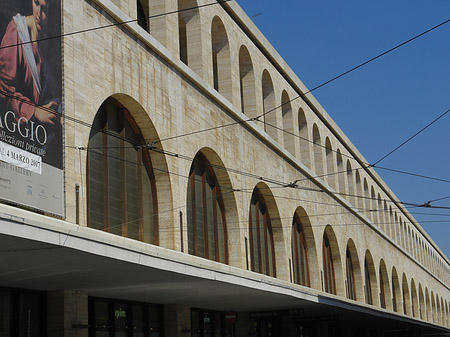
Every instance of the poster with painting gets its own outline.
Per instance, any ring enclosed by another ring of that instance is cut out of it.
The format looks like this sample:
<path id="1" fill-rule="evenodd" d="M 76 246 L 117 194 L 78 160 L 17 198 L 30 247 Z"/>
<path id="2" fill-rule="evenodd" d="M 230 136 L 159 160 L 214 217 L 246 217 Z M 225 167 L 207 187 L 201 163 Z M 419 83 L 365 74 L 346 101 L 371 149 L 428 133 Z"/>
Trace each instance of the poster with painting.
<path id="1" fill-rule="evenodd" d="M 0 9 L 0 186 L 0 199 L 12 204 L 24 205 L 45 213 L 63 215 L 63 161 L 62 84 L 61 25 L 61 0 L 3 0 Z"/>

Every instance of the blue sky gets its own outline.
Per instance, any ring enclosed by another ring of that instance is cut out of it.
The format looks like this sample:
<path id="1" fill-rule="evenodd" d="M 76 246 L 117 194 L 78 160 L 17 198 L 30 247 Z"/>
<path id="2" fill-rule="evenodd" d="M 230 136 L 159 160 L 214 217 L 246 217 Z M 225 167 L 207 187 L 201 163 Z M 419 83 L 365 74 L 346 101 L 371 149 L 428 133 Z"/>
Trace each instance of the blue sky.
<path id="1" fill-rule="evenodd" d="M 355 1 L 251 0 L 237 0 L 239 4 L 308 88 L 312 88 L 450 18 L 450 0 Z M 316 90 L 313 94 L 368 161 L 374 163 L 423 127 L 450 108 L 450 22 L 438 29 L 326 86 Z M 381 162 L 379 166 L 450 180 L 450 112 L 402 148 Z M 450 184 L 381 170 L 376 170 L 401 201 L 422 204 L 430 200 L 450 196 Z M 446 255 L 450 258 L 450 210 L 415 208 L 410 211 Z M 450 206 L 450 198 L 431 203 L 436 206 Z M 416 214 L 428 213 L 433 215 Z"/>

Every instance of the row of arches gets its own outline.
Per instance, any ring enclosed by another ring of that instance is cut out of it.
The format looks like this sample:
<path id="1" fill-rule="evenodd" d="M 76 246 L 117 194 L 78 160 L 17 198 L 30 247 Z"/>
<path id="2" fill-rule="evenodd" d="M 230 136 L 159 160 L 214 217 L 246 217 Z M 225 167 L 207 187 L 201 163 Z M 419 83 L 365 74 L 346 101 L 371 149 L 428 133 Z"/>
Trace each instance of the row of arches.
<path id="1" fill-rule="evenodd" d="M 230 243 L 230 238 L 239 243 L 240 232 L 245 234 L 245 259 L 247 268 L 257 273 L 288 279 L 293 283 L 409 315 L 439 324 L 449 324 L 448 301 L 418 284 L 403 273 L 401 280 L 394 265 L 388 269 L 383 259 L 376 265 L 369 248 L 365 252 L 364 261 L 358 254 L 357 243 L 349 238 L 343 255 L 342 246 L 332 226 L 327 225 L 323 231 L 314 229 L 307 212 L 302 206 L 298 206 L 293 212 L 289 238 L 285 237 L 276 199 L 268 186 L 261 182 L 254 186 L 248 207 L 248 218 L 246 226 L 230 220 L 236 218 L 237 209 L 234 190 L 223 164 L 218 155 L 209 148 L 204 148 L 194 157 L 187 177 L 186 192 L 186 230 L 189 254 L 230 265 L 230 257 L 243 254 Z M 139 126 L 129 111 L 118 100 L 110 98 L 102 104 L 95 117 L 89 138 L 87 167 L 88 187 L 88 226 L 122 236 L 159 246 L 162 234 L 170 232 L 170 228 L 161 228 L 159 206 L 163 200 L 167 200 L 164 194 L 170 184 L 169 170 L 161 163 L 165 158 L 142 144 L 147 144 Z M 290 244 L 290 254 L 285 250 Z"/>
<path id="2" fill-rule="evenodd" d="M 344 152 L 337 146 L 333 146 L 330 137 L 322 137 L 318 122 L 313 122 L 302 107 L 295 109 L 287 90 L 281 90 L 281 96 L 277 98 L 273 79 L 268 69 L 263 69 L 261 74 L 256 73 L 253 59 L 246 44 L 240 44 L 237 55 L 239 82 L 240 101 L 238 105 L 243 113 L 251 118 L 264 114 L 264 129 L 273 139 L 283 144 L 287 151 L 298 157 L 303 164 L 312 170 L 319 178 L 323 178 L 335 191 L 339 193 L 413 257 L 441 279 L 450 282 L 450 268 L 444 260 L 387 196 L 382 192 L 376 192 L 376 184 L 370 186 L 371 178 L 363 177 L 365 169 L 349 155 Z M 207 72 L 202 70 L 206 63 L 202 58 L 203 38 L 202 25 L 209 21 L 212 74 L 211 85 L 229 101 L 233 101 L 233 90 L 232 69 L 233 63 L 229 35 L 222 19 L 217 15 L 210 19 L 201 18 L 197 0 L 177 0 L 178 12 L 178 48 L 180 60 L 204 78 Z M 148 17 L 164 8 L 162 0 L 137 0 L 138 22 L 146 31 L 159 35 Z M 262 111 L 257 111 L 257 107 L 262 105 Z M 297 113 L 294 119 L 294 109 Z"/>

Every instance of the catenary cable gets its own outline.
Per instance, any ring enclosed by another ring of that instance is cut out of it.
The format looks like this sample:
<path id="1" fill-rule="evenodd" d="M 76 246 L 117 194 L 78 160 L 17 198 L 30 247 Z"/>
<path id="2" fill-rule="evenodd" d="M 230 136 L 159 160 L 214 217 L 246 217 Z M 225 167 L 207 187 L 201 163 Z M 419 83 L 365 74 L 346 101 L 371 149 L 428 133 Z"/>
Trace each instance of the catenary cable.
<path id="1" fill-rule="evenodd" d="M 450 112 L 450 108 L 443 113 L 428 124 L 423 128 L 410 137 L 388 153 L 375 162 L 372 166 L 375 166 L 388 157 L 395 152 L 414 138 L 424 131 L 429 127 L 446 115 L 446 114 Z"/>
<path id="2" fill-rule="evenodd" d="M 148 17 L 140 17 L 138 18 L 106 25 L 102 26 L 94 27 L 82 30 L 66 33 L 48 37 L 38 39 L 26 42 L 22 42 L 14 44 L 3 46 L 0 47 L 0 50 L 4 49 L 33 43 L 37 42 L 41 42 L 75 35 L 113 27 L 118 26 L 125 25 L 130 23 L 137 22 L 143 19 L 152 19 L 160 17 L 167 15 L 198 9 L 231 1 L 234 0 L 216 0 L 215 2 L 191 7 L 179 10 L 176 10 L 158 14 L 152 15 Z"/>

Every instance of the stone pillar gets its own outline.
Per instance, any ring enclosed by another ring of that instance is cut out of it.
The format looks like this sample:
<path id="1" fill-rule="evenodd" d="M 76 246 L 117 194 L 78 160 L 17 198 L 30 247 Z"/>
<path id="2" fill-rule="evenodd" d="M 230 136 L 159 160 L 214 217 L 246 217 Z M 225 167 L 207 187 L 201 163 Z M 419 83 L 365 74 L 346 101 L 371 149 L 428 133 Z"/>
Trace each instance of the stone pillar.
<path id="1" fill-rule="evenodd" d="M 190 307 L 185 305 L 177 304 L 172 304 L 168 305 L 164 305 L 164 333 L 165 337 L 191 337 L 191 320 Z"/>
<path id="2" fill-rule="evenodd" d="M 48 333 L 48 337 L 88 337 L 88 298 L 87 293 L 74 290 L 60 290 L 58 291 L 53 291 L 48 293 L 47 298 L 47 310 L 48 314 L 47 319 Z"/>

